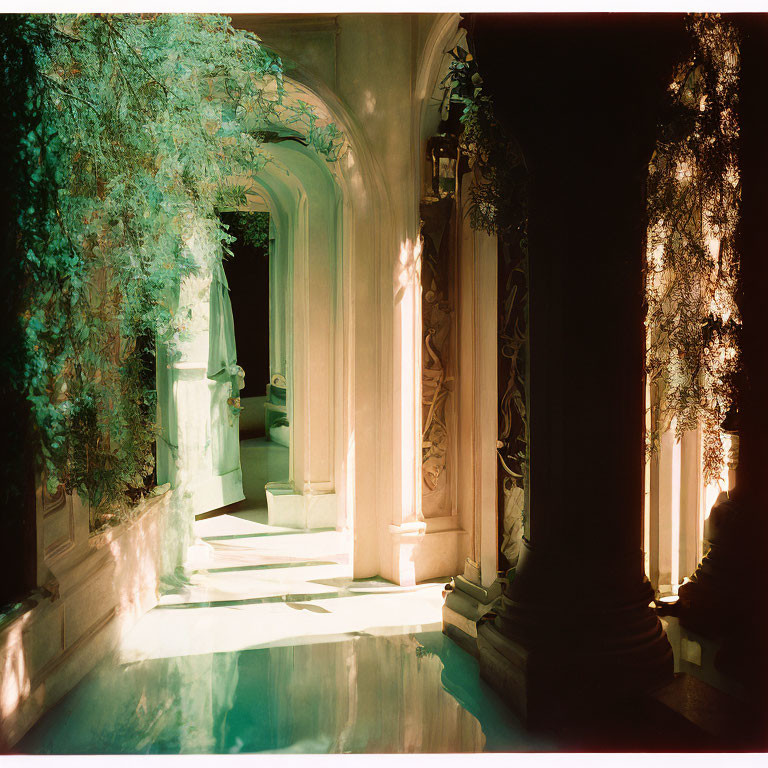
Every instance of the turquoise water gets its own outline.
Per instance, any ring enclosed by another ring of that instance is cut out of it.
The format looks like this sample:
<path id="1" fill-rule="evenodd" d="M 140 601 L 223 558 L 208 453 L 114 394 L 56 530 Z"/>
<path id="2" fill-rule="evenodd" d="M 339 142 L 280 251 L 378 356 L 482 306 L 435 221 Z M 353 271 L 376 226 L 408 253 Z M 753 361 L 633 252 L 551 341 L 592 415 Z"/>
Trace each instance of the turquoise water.
<path id="1" fill-rule="evenodd" d="M 153 659 L 120 665 L 113 656 L 102 661 L 79 685 L 35 725 L 14 751 L 27 754 L 278 753 L 518 751 L 544 748 L 527 736 L 512 713 L 479 677 L 476 660 L 438 631 L 378 637 L 364 634 L 342 641 Z"/>
<path id="2" fill-rule="evenodd" d="M 350 534 L 331 530 L 300 531 L 269 526 L 262 493 L 273 461 L 283 460 L 272 444 L 245 440 L 253 449 L 242 451 L 247 501 L 223 515 L 195 521 L 197 564 L 188 564 L 185 578 L 121 638 L 119 649 L 101 662 L 29 731 L 13 751 L 24 754 L 363 753 L 513 751 L 539 748 L 489 686 L 480 680 L 477 661 L 441 633 L 442 581 L 403 588 L 381 579 L 353 579 Z"/>

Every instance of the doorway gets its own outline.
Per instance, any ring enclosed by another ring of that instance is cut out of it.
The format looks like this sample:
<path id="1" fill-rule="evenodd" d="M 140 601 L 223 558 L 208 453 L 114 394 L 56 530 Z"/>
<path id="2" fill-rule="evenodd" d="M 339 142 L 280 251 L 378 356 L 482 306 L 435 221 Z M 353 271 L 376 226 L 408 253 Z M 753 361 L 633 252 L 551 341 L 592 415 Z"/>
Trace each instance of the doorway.
<path id="1" fill-rule="evenodd" d="M 245 499 L 238 504 L 238 514 L 246 514 L 258 522 L 267 523 L 267 501 L 265 487 L 268 483 L 286 483 L 289 478 L 289 424 L 286 400 L 287 389 L 284 341 L 285 334 L 286 296 L 279 278 L 274 249 L 274 225 L 268 211 L 249 210 L 220 213 L 221 220 L 235 240 L 229 243 L 230 256 L 224 259 L 224 269 L 229 286 L 238 363 L 245 373 L 244 387 L 240 391 L 239 446 Z"/>

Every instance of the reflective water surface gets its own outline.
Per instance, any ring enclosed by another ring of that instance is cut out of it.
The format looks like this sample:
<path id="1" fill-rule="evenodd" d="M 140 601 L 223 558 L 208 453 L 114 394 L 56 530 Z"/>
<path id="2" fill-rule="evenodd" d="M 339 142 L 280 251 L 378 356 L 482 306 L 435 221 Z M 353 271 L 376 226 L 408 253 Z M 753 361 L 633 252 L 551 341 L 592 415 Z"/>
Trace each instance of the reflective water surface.
<path id="1" fill-rule="evenodd" d="M 186 583 L 179 584 L 123 638 L 116 652 L 104 660 L 31 729 L 13 751 L 34 754 L 228 753 L 271 752 L 302 753 L 353 752 L 357 753 L 510 751 L 542 748 L 523 732 L 514 715 L 479 677 L 476 660 L 441 634 L 442 584 L 440 580 L 405 589 L 380 579 L 352 580 L 350 533 L 332 530 L 300 531 L 269 526 L 262 491 L 270 464 L 263 456 L 278 448 L 267 443 L 255 451 L 242 450 L 247 501 L 219 516 L 195 522 L 195 560 L 188 563 Z"/>
<path id="2" fill-rule="evenodd" d="M 436 752 L 507 751 L 536 749 L 507 709 L 478 677 L 477 662 L 438 631 L 394 636 L 359 636 L 343 641 L 154 659 L 121 665 L 113 658 L 105 661 L 35 727 L 17 747 L 18 752 L 38 754 L 201 753 L 278 752 L 292 753 L 365 752 Z"/>

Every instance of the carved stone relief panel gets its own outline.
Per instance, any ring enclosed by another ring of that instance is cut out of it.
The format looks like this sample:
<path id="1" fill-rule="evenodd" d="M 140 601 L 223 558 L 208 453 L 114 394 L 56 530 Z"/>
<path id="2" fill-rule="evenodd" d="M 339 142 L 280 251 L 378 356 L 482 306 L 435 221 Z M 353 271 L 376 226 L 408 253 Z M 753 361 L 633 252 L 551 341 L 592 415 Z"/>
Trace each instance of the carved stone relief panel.
<path id="1" fill-rule="evenodd" d="M 500 567 L 516 567 L 523 533 L 527 463 L 527 414 L 525 398 L 525 355 L 527 339 L 527 291 L 525 253 L 518 243 L 499 238 L 498 277 L 498 352 L 499 432 L 497 446 L 499 461 L 499 547 L 501 558 Z"/>
<path id="2" fill-rule="evenodd" d="M 456 363 L 453 349 L 455 342 L 454 282 L 455 240 L 453 236 L 454 202 L 451 197 L 422 205 L 422 233 L 424 240 L 422 255 L 422 320 L 423 324 L 422 361 L 422 508 L 424 518 L 451 515 L 454 504 L 451 484 L 452 474 L 451 460 L 455 430 L 454 368 Z"/>

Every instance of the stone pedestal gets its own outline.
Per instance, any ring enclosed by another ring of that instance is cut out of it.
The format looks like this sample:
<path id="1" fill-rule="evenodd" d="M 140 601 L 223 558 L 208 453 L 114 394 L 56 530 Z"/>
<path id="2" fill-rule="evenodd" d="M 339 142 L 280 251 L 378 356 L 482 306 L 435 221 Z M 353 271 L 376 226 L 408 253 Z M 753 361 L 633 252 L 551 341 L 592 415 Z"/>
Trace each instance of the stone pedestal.
<path id="1" fill-rule="evenodd" d="M 301 494 L 296 492 L 290 483 L 273 482 L 266 485 L 266 494 L 269 525 L 307 530 L 335 528 L 337 524 L 337 508 L 338 502 L 336 493 Z"/>
<path id="2" fill-rule="evenodd" d="M 637 577 L 603 584 L 592 568 L 585 573 L 577 558 L 571 557 L 565 569 L 559 567 L 544 553 L 537 553 L 525 543 L 517 572 L 532 581 L 507 590 L 495 607 L 498 617 L 479 625 L 477 635 L 481 675 L 502 695 L 525 722 L 532 726 L 555 725 L 576 713 L 591 709 L 599 713 L 616 701 L 632 697 L 666 683 L 674 673 L 672 651 L 659 621 L 649 606 L 653 594 L 649 582 L 642 577 L 640 552 L 635 559 Z"/>
<path id="3" fill-rule="evenodd" d="M 498 579 L 485 588 L 475 581 L 470 580 L 468 572 L 470 568 L 468 563 L 464 576 L 457 576 L 452 580 L 451 589 L 448 593 L 442 610 L 443 632 L 469 652 L 476 656 L 478 655 L 478 623 L 493 610 L 496 603 L 501 596 L 502 584 Z"/>

